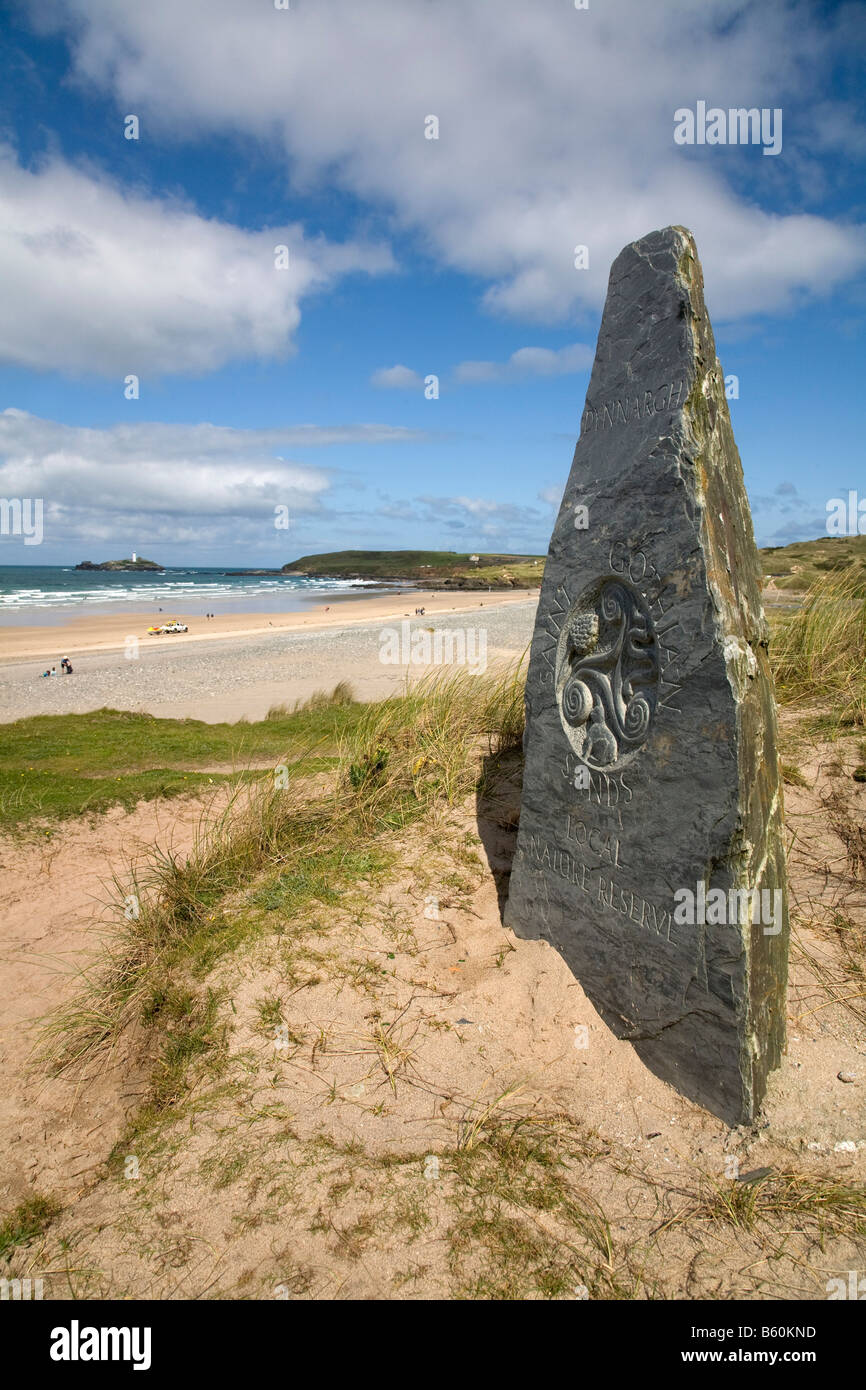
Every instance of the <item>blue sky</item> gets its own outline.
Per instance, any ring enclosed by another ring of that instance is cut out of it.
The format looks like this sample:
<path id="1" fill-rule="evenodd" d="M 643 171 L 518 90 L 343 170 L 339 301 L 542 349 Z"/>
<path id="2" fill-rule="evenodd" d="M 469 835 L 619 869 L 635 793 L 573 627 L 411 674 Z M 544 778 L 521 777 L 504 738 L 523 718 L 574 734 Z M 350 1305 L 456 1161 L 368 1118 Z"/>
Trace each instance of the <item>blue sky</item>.
<path id="1" fill-rule="evenodd" d="M 820 535 L 828 498 L 866 487 L 862 440 L 866 247 L 863 173 L 866 11 L 862 5 L 704 0 L 591 0 L 586 11 L 559 0 L 293 0 L 287 12 L 268 0 L 71 0 L 5 8 L 0 89 L 0 495 L 45 498 L 45 542 L 37 548 L 0 536 L 3 563 L 66 563 L 139 552 L 168 563 L 277 565 L 308 552 L 361 547 L 545 551 L 579 426 L 610 262 L 626 242 L 666 223 L 685 223 L 696 234 L 721 363 L 740 383 L 731 411 L 761 545 Z M 760 146 L 676 146 L 673 112 L 697 104 L 782 108 L 782 153 L 765 157 Z M 574 269 L 574 245 L 589 247 L 589 270 Z M 289 507 L 290 531 L 274 528 L 274 507 Z M 275 269 L 274 246 L 289 246 L 289 270 Z M 139 117 L 139 140 L 123 138 L 127 115 Z M 439 377 L 439 399 L 425 399 L 423 379 Z M 139 376 L 139 399 L 124 398 L 124 379 Z M 429 114 L 439 118 L 439 139 L 424 138 Z"/>

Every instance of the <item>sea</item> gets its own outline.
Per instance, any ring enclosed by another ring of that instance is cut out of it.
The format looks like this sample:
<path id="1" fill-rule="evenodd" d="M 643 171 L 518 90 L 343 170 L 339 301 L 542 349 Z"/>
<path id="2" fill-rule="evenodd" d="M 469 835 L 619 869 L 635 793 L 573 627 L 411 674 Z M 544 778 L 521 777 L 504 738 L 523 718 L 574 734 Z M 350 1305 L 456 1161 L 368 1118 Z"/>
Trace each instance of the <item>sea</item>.
<path id="1" fill-rule="evenodd" d="M 176 614 L 202 616 L 206 613 L 286 612 L 303 610 L 322 603 L 402 587 L 369 580 L 345 580 L 282 575 L 257 576 L 228 574 L 225 568 L 167 567 L 164 572 L 80 571 L 71 566 L 0 566 L 0 625 L 36 625 L 61 623 L 80 616 L 126 612 L 161 613 L 168 619 Z"/>

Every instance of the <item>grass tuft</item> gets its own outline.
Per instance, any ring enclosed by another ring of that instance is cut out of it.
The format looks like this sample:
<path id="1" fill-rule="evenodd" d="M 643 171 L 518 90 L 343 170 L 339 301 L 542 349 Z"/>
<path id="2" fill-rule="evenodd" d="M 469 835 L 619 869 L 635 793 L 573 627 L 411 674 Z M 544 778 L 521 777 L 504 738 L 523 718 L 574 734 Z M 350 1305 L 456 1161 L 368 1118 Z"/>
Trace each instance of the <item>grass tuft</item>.
<path id="1" fill-rule="evenodd" d="M 355 704 L 357 700 L 353 686 L 348 681 L 340 681 L 331 692 L 317 691 L 306 699 L 297 701 L 291 706 L 285 703 L 272 706 L 268 711 L 266 719 L 272 721 L 286 719 L 303 712 L 318 712 L 342 708 Z"/>
<path id="2" fill-rule="evenodd" d="M 798 706 L 832 703 L 836 708 L 839 725 L 866 726 L 866 600 L 856 579 L 847 572 L 830 571 L 814 583 L 797 609 L 779 621 L 772 649 L 778 699 L 784 705 Z"/>
<path id="3" fill-rule="evenodd" d="M 866 1232 L 866 1189 L 834 1179 L 791 1171 L 770 1172 L 753 1182 L 721 1181 L 709 1180 L 705 1194 L 695 1203 L 683 1209 L 664 1225 L 690 1224 L 695 1219 L 713 1224 L 719 1223 L 747 1231 L 766 1228 L 767 1232 L 778 1229 L 783 1223 L 794 1222 L 794 1228 L 803 1233 L 809 1231 L 820 1238 L 829 1233 L 852 1236 Z"/>
<path id="4" fill-rule="evenodd" d="M 24 1246 L 44 1232 L 59 1213 L 61 1207 L 52 1199 L 44 1196 L 36 1195 L 26 1199 L 16 1208 L 0 1221 L 0 1257 L 7 1259 L 13 1250 Z"/>

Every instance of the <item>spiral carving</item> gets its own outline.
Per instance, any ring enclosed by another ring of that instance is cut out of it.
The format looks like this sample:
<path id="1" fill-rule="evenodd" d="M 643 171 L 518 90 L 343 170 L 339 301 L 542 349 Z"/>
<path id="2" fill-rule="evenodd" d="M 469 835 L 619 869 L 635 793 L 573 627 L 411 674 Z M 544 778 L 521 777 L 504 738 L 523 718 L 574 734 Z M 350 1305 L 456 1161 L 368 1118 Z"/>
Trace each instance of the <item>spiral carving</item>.
<path id="1" fill-rule="evenodd" d="M 592 694 L 589 687 L 582 680 L 572 677 L 567 680 L 563 690 L 562 699 L 562 710 L 564 718 L 572 725 L 579 725 L 585 723 L 591 713 L 593 702 Z"/>
<path id="2" fill-rule="evenodd" d="M 633 739 L 645 736 L 649 728 L 651 717 L 651 711 L 649 703 L 644 696 L 636 696 L 628 703 L 624 723 L 626 734 Z"/>
<path id="3" fill-rule="evenodd" d="M 556 683 L 557 699 L 564 730 L 573 748 L 589 766 L 608 769 L 632 755 L 646 740 L 655 711 L 659 673 L 659 646 L 645 600 L 626 581 L 611 577 L 591 585 L 571 608 L 562 627 L 557 653 Z"/>

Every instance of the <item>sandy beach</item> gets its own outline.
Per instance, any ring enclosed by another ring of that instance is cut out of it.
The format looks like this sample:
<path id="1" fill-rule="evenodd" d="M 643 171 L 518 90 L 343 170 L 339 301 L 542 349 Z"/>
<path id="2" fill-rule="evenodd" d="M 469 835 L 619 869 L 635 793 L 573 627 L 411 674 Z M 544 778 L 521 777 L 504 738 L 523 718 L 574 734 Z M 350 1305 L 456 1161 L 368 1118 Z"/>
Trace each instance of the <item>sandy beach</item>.
<path id="1" fill-rule="evenodd" d="M 294 702 L 348 679 L 360 700 L 377 699 L 430 668 L 423 663 L 387 664 L 382 661 L 382 630 L 409 621 L 411 630 L 460 630 L 481 636 L 487 665 L 521 654 L 530 643 L 538 592 L 432 593 L 420 590 L 333 601 L 306 612 L 223 614 L 209 620 L 164 612 L 81 616 L 59 625 L 0 627 L 0 721 L 6 722 L 31 715 L 79 712 L 105 707 L 140 710 L 166 717 L 188 717 L 214 722 L 262 718 L 273 704 Z M 176 617 L 189 625 L 189 633 L 148 638 L 146 627 Z M 72 676 L 44 679 L 41 672 L 59 663 L 68 656 L 74 667 Z M 424 618 L 415 614 L 416 606 L 425 608 Z"/>
<path id="2" fill-rule="evenodd" d="M 427 616 L 454 613 L 516 602 L 531 596 L 528 590 L 489 592 L 431 592 L 415 589 L 359 597 L 355 594 L 335 593 L 324 603 L 299 612 L 275 613 L 271 612 L 223 613 L 209 619 L 175 610 L 151 608 L 133 612 L 87 614 L 68 618 L 65 622 L 0 627 L 0 664 L 31 658 L 52 665 L 63 656 L 73 657 L 84 652 L 123 650 L 128 637 L 136 637 L 144 648 L 179 644 L 228 637 L 254 636 L 274 631 L 317 629 L 394 617 L 414 616 L 415 607 L 424 607 Z M 176 619 L 188 626 L 189 633 L 149 638 L 147 628 Z"/>

